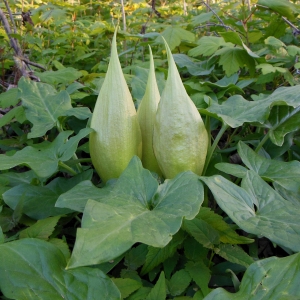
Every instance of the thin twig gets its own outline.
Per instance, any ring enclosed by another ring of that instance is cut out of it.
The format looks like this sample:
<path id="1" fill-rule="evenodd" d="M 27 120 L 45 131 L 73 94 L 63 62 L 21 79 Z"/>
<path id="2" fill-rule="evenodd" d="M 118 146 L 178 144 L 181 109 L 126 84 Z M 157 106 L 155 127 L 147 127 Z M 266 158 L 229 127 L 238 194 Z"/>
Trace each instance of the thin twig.
<path id="1" fill-rule="evenodd" d="M 37 63 L 31 61 L 24 57 L 21 57 L 21 61 L 22 60 L 27 64 L 34 66 L 43 70 L 47 70 L 45 67 Z"/>
<path id="2" fill-rule="evenodd" d="M 226 26 L 222 20 L 217 14 L 210 6 L 211 5 L 209 5 L 204 1 L 201 2 L 213 13 L 222 25 L 226 28 Z"/>
<path id="3" fill-rule="evenodd" d="M 7 2 L 7 0 L 4 0 L 6 8 L 9 14 L 11 21 L 13 25 L 14 30 L 14 34 L 15 34 L 17 33 L 16 24 L 15 24 L 13 16 L 9 6 Z"/>
<path id="4" fill-rule="evenodd" d="M 10 41 L 10 44 L 13 49 L 15 53 L 14 57 L 13 58 L 15 63 L 17 67 L 20 71 L 22 75 L 23 76 L 28 78 L 28 77 L 36 81 L 40 81 L 38 77 L 34 76 L 32 71 L 27 71 L 26 67 L 26 63 L 43 69 L 45 68 L 40 65 L 30 61 L 26 58 L 25 58 L 17 40 L 11 36 L 12 33 L 11 28 L 6 17 L 4 13 L 0 7 L 0 19 L 2 22 L 6 33 Z"/>
<path id="5" fill-rule="evenodd" d="M 194 28 L 195 29 L 203 28 L 209 26 L 219 26 L 223 27 L 232 31 L 236 31 L 234 29 L 229 26 L 228 26 L 224 24 L 211 23 L 213 22 L 209 23 L 205 24 L 207 25 L 201 25 Z"/>
<path id="6" fill-rule="evenodd" d="M 159 17 L 161 17 L 161 15 L 156 9 L 156 5 L 155 0 L 152 0 L 151 3 L 152 12 L 153 12 Z"/>
<path id="7" fill-rule="evenodd" d="M 10 43 L 12 47 L 17 55 L 20 55 L 21 51 L 17 41 L 15 38 L 11 37 L 12 31 L 11 33 L 11 29 L 6 17 L 1 8 L 0 9 L 0 18 L 2 22 L 7 35 L 9 37 Z"/>
<path id="8" fill-rule="evenodd" d="M 293 33 L 296 34 L 300 34 L 300 31 L 297 27 L 284 17 L 281 18 L 294 30 Z"/>

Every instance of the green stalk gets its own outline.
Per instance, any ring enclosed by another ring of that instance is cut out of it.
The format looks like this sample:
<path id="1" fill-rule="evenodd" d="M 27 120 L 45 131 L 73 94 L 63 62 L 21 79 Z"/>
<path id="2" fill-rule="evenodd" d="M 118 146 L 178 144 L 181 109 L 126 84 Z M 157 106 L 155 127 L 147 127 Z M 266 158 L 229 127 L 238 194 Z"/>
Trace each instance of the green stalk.
<path id="1" fill-rule="evenodd" d="M 268 132 L 261 141 L 257 147 L 256 146 L 255 152 L 258 153 L 258 152 L 269 138 L 270 134 L 270 131 L 268 131 Z"/>
<path id="2" fill-rule="evenodd" d="M 220 140 L 224 133 L 229 127 L 228 125 L 223 123 L 223 124 L 211 147 L 208 150 L 208 151 L 204 168 L 202 176 L 205 175 L 206 172 L 211 159 L 214 152 Z"/>
<path id="3" fill-rule="evenodd" d="M 64 132 L 63 127 L 60 121 L 57 121 L 57 128 L 59 132 L 63 132 L 63 130 Z M 83 169 L 80 163 L 77 163 L 75 166 L 78 172 L 79 173 L 83 172 Z M 79 160 L 75 152 L 72 157 L 74 161 L 75 160 Z M 77 175 L 77 172 L 76 173 Z"/>
<path id="4" fill-rule="evenodd" d="M 208 207 L 208 189 L 206 185 L 204 185 L 204 200 L 202 206 L 203 207 Z"/>
<path id="5" fill-rule="evenodd" d="M 79 174 L 77 172 L 70 167 L 64 163 L 60 161 L 59 161 L 58 165 L 70 173 L 75 176 L 75 175 Z"/>

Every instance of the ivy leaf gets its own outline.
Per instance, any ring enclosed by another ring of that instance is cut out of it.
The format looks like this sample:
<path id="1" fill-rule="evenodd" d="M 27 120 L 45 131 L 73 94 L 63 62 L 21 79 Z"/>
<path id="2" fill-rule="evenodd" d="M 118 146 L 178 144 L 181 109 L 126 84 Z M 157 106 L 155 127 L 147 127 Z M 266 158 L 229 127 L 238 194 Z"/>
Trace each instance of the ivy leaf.
<path id="1" fill-rule="evenodd" d="M 26 117 L 33 125 L 31 132 L 28 134 L 28 138 L 33 138 L 45 135 L 47 131 L 53 128 L 57 123 L 60 116 L 74 116 L 81 120 L 89 118 L 91 114 L 88 108 L 82 107 L 73 108 L 71 104 L 71 100 L 69 95 L 65 90 L 58 93 L 56 91 L 53 87 L 47 84 L 28 80 L 22 77 L 19 82 L 18 86 L 19 90 L 19 96 L 22 100 L 22 105 L 25 110 Z"/>
<path id="2" fill-rule="evenodd" d="M 84 137 L 89 134 L 92 130 L 89 128 L 85 128 L 80 131 L 76 136 L 72 137 L 68 140 L 66 139 L 73 133 L 70 131 L 64 131 L 59 134 L 55 140 L 51 143 L 46 142 L 32 146 L 28 146 L 17 152 L 12 156 L 8 156 L 4 154 L 0 154 L 0 170 L 6 170 L 14 167 L 21 164 L 24 164 L 30 167 L 39 177 L 44 178 L 49 177 L 58 171 L 58 167 L 59 161 L 66 161 L 70 159 L 75 152 L 77 148 L 79 141 Z"/>
<path id="3" fill-rule="evenodd" d="M 76 300 L 85 299 L 101 299 L 114 300 L 121 299 L 119 291 L 109 278 L 100 270 L 93 268 L 84 267 L 73 270 L 65 271 L 66 263 L 66 259 L 62 252 L 55 246 L 48 242 L 37 239 L 22 239 L 0 245 L 1 256 L 0 257 L 0 287 L 2 292 L 7 298 L 23 300 L 36 298 L 49 299 L 72 299 Z"/>
<path id="4" fill-rule="evenodd" d="M 183 218 L 192 219 L 198 212 L 203 201 L 203 185 L 199 183 L 198 176 L 191 172 L 183 172 L 171 180 L 167 180 L 158 189 L 158 183 L 148 170 L 142 168 L 141 161 L 135 156 L 116 183 L 112 191 L 108 196 L 98 200 L 99 202 L 92 200 L 87 201 L 82 220 L 82 228 L 77 229 L 77 237 L 72 256 L 69 263 L 69 268 L 86 265 L 97 264 L 111 260 L 128 250 L 134 243 L 139 242 L 156 247 L 164 247 L 169 243 L 173 236 L 180 228 Z"/>
<path id="5" fill-rule="evenodd" d="M 247 269 L 244 275 L 238 292 L 234 294 L 228 292 L 222 288 L 218 288 L 214 290 L 208 295 L 205 298 L 205 300 L 236 300 L 247 299 L 251 300 L 260 299 L 272 299 L 275 294 L 278 299 L 297 299 L 299 296 L 299 289 L 300 275 L 299 271 L 300 265 L 300 253 L 295 254 L 284 258 L 272 257 L 260 260 L 252 264 Z"/>

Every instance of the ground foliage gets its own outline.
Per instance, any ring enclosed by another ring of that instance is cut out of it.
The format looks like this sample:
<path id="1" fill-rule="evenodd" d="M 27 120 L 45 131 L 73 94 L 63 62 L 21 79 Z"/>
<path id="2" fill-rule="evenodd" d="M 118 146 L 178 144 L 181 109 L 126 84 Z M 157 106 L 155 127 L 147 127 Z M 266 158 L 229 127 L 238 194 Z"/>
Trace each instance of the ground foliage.
<path id="1" fill-rule="evenodd" d="M 6 31 L 0 26 L 1 126 L 0 151 L 0 188 L 1 192 L 0 277 L 1 299 L 126 299 L 130 300 L 199 299 L 299 299 L 300 263 L 300 139 L 299 30 L 297 26 L 300 7 L 298 1 L 279 0 L 237 1 L 186 1 L 186 6 L 180 1 L 124 1 L 126 20 L 122 15 L 121 3 L 116 1 L 33 1 L 8 1 L 16 27 L 10 37 L 17 41 L 25 57 L 45 68 L 31 67 L 40 83 L 21 76 Z M 126 79 L 137 108 L 145 92 L 149 63 L 148 45 L 152 46 L 159 88 L 162 92 L 167 74 L 166 54 L 161 35 L 168 42 L 187 91 L 203 117 L 211 140 L 203 175 L 199 177 L 191 172 L 182 173 L 172 180 L 165 180 L 143 168 L 141 161 L 135 156 L 120 178 L 103 184 L 91 165 L 88 147 L 89 119 L 108 66 L 111 36 L 119 22 L 121 28 L 118 33 L 119 55 Z M 21 13 L 29 10 L 32 16 L 22 19 Z M 6 13 L 8 8 L 1 2 L 0 7 Z"/>

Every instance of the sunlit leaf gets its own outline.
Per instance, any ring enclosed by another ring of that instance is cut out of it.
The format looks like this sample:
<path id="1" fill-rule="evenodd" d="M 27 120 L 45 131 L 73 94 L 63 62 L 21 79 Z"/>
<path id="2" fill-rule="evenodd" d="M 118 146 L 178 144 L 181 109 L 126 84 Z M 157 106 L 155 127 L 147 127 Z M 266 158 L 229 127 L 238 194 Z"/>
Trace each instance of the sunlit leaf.
<path id="1" fill-rule="evenodd" d="M 183 172 L 171 180 L 166 180 L 158 189 L 158 183 L 148 170 L 143 169 L 139 159 L 134 157 L 115 185 L 112 192 L 108 196 L 97 201 L 88 200 L 84 212 L 82 220 L 82 228 L 78 229 L 74 250 L 68 267 L 73 268 L 78 266 L 96 264 L 110 260 L 118 256 L 130 248 L 134 243 L 139 242 L 156 247 L 164 247 L 169 243 L 173 236 L 180 228 L 183 218 L 192 219 L 199 211 L 203 198 L 203 187 L 197 176 L 191 172 Z"/>

